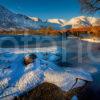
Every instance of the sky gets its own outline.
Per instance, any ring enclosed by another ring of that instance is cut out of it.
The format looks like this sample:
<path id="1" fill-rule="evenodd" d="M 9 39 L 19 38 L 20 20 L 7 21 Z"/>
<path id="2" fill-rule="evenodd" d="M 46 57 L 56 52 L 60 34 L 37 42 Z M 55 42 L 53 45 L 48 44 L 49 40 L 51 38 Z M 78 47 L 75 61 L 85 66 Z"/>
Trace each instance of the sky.
<path id="1" fill-rule="evenodd" d="M 79 16 L 83 15 L 81 12 L 80 7 L 79 0 L 0 0 L 0 5 L 2 5 L 6 7 L 12 11 L 16 13 L 18 13 L 33 17 L 38 17 L 44 19 L 55 18 L 68 19 Z M 100 15 L 98 14 L 94 15 L 97 17 Z M 85 15 L 87 14 L 83 14 Z"/>

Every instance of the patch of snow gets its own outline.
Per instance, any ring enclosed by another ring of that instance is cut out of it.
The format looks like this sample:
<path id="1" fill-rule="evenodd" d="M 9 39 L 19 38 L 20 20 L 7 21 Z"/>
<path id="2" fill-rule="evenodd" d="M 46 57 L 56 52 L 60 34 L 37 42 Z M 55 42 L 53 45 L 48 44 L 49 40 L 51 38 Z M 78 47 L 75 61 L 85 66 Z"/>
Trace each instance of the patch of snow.
<path id="1" fill-rule="evenodd" d="M 85 38 L 81 39 L 81 40 L 93 43 L 100 43 L 100 39 L 90 38 Z"/>
<path id="2" fill-rule="evenodd" d="M 62 19 L 48 19 L 47 22 L 59 24 L 63 25 L 67 23 L 68 22 Z"/>
<path id="3" fill-rule="evenodd" d="M 43 21 L 39 18 L 35 17 L 28 17 L 30 18 L 34 21 L 38 21 L 42 22 Z"/>
<path id="4" fill-rule="evenodd" d="M 70 69 L 70 70 L 66 68 L 66 71 L 61 71 L 61 68 L 59 72 L 56 68 L 56 70 L 50 70 L 46 72 L 45 73 L 45 77 L 46 75 L 45 80 L 47 82 L 49 82 L 55 84 L 61 88 L 63 89 L 61 90 L 68 91 L 71 89 L 83 86 L 85 84 L 85 80 L 89 81 L 93 81 L 90 74 L 89 74 L 85 72 L 84 73 L 81 71 L 76 71 L 72 69 Z M 76 79 L 78 79 L 77 83 L 75 85 Z"/>
<path id="5" fill-rule="evenodd" d="M 7 49 L 3 48 L 5 49 L 1 48 L 0 51 L 0 53 L 8 53 L 6 52 L 17 54 L 27 53 L 40 52 L 50 52 L 55 53 L 57 49 L 57 47 L 56 46 L 52 46 L 50 47 L 46 48 L 48 47 L 37 48 L 33 48 L 35 49 L 31 48 L 30 49 L 28 48 L 23 49 L 15 48 L 16 49 L 12 48 L 7 48 L 9 49 L 5 48 Z"/>

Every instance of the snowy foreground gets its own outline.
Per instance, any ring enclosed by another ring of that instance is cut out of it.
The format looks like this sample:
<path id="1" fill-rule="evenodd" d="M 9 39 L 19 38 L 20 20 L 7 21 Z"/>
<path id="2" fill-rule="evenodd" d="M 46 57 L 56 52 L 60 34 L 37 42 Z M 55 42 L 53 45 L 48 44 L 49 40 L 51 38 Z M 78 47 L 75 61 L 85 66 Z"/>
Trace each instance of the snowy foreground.
<path id="1" fill-rule="evenodd" d="M 9 100 L 13 99 L 14 96 L 17 96 L 29 90 L 30 90 L 35 87 L 44 82 L 49 82 L 54 84 L 61 88 L 63 90 L 67 92 L 68 91 L 71 89 L 83 86 L 84 85 L 86 81 L 92 81 L 92 78 L 90 74 L 81 70 L 74 69 L 66 67 L 67 68 L 63 68 L 56 65 L 55 62 L 59 57 L 58 55 L 58 51 L 55 46 L 50 48 L 43 48 L 43 51 L 39 52 L 40 51 L 38 47 L 36 50 L 34 50 L 33 49 L 26 51 L 28 50 L 21 50 L 15 49 L 17 50 L 10 49 L 6 50 L 4 49 L 0 49 L 0 86 L 0 100 L 11 99 Z M 29 53 L 33 53 L 31 52 L 33 51 L 37 54 L 38 58 L 36 59 L 35 63 L 32 63 L 27 66 L 24 66 L 23 63 L 23 58 L 29 54 Z"/>

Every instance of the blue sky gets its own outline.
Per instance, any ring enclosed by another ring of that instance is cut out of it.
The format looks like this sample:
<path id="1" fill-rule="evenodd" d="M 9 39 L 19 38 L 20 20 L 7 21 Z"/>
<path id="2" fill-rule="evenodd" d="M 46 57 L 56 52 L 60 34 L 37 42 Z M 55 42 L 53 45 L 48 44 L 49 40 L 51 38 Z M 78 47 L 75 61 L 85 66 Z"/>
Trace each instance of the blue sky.
<path id="1" fill-rule="evenodd" d="M 12 11 L 16 13 L 19 13 L 24 14 L 28 16 L 30 16 L 39 17 L 43 19 L 54 18 L 58 18 L 69 19 L 73 17 L 76 17 L 82 15 L 81 11 L 80 10 L 80 5 L 78 1 L 80 0 L 0 0 L 0 4 L 6 7 Z M 100 16 L 98 15 L 100 14 L 96 14 L 96 17 Z"/>

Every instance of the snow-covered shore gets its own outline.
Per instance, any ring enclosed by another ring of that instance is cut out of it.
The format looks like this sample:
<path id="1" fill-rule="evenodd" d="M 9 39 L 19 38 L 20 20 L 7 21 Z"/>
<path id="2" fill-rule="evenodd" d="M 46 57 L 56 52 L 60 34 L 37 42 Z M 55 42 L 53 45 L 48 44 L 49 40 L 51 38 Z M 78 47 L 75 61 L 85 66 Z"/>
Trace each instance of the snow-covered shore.
<path id="1" fill-rule="evenodd" d="M 70 89 L 80 87 L 84 85 L 85 83 L 85 81 L 92 81 L 92 78 L 90 74 L 84 71 L 70 68 L 63 68 L 56 65 L 55 66 L 54 60 L 55 60 L 59 57 L 55 54 L 58 52 L 56 47 L 51 47 L 52 48 L 51 51 L 49 51 L 50 48 L 49 49 L 45 49 L 45 53 L 43 47 L 43 52 L 34 52 L 36 53 L 38 57 L 34 65 L 33 62 L 26 67 L 25 67 L 22 62 L 25 55 L 32 53 L 31 50 L 28 52 L 24 50 L 11 50 L 6 52 L 3 48 L 3 53 L 1 57 L 0 58 L 3 58 L 3 62 L 8 60 L 9 64 L 7 63 L 3 65 L 6 67 L 2 67 L 0 70 L 0 98 L 4 97 L 8 97 L 13 98 L 11 97 L 16 96 L 35 87 L 44 82 L 49 82 L 54 84 L 61 88 L 61 89 L 65 91 L 69 91 Z M 8 59 L 12 57 L 13 59 Z M 52 52 L 51 53 L 47 53 L 50 52 Z M 0 52 L 2 51 L 1 49 Z M 13 60 L 13 64 L 12 62 Z M 46 60 L 47 59 L 49 60 Z"/>

